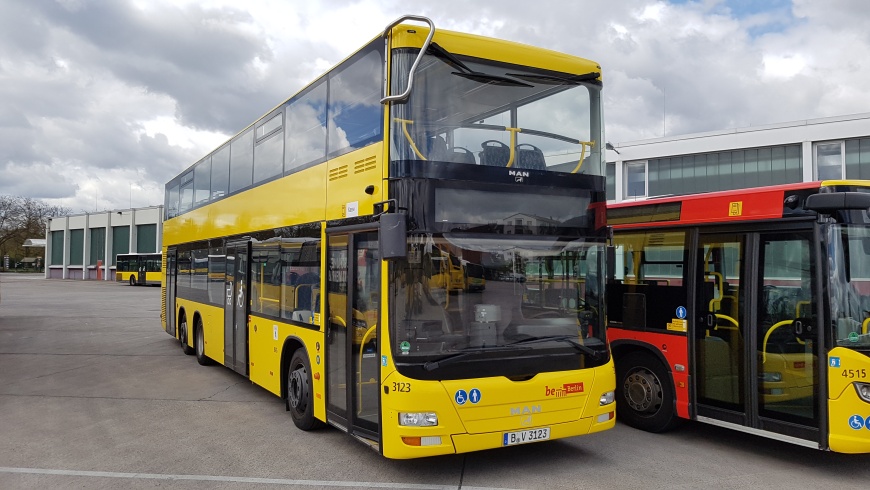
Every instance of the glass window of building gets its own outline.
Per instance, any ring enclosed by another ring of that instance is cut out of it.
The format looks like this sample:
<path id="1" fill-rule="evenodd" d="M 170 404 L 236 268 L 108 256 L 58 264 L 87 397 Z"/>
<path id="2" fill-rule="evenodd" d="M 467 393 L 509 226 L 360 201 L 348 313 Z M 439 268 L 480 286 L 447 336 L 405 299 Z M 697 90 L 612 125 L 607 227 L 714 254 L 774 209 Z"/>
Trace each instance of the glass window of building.
<path id="1" fill-rule="evenodd" d="M 815 145 L 816 178 L 819 180 L 842 179 L 844 172 L 843 167 L 842 142 L 827 142 L 825 143 L 819 143 Z"/>
<path id="2" fill-rule="evenodd" d="M 648 194 L 646 188 L 647 164 L 646 160 L 639 162 L 630 162 L 625 164 L 625 198 L 640 197 L 644 197 Z"/>
<path id="3" fill-rule="evenodd" d="M 854 139 L 845 141 L 845 173 L 847 179 L 870 179 L 870 138 L 864 138 L 862 139 Z"/>

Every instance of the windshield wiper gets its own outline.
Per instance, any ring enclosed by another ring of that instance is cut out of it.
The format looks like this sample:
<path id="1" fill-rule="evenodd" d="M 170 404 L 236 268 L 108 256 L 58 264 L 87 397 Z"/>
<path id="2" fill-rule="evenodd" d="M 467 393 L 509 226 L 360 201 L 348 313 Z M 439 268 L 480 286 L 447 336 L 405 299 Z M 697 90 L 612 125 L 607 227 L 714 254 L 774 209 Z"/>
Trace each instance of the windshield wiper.
<path id="1" fill-rule="evenodd" d="M 516 73 L 507 73 L 509 76 L 535 83 L 554 85 L 578 85 L 583 82 L 592 81 L 600 77 L 600 73 L 596 72 L 591 72 L 583 75 L 567 76 L 562 76 L 550 74 L 536 74 L 530 73 L 526 74 Z"/>
<path id="2" fill-rule="evenodd" d="M 470 72 L 466 73 L 462 72 L 452 72 L 452 74 L 474 81 L 482 83 L 488 83 L 496 85 L 505 86 L 528 87 L 533 87 L 533 85 L 528 84 L 507 77 L 479 72 Z"/>
<path id="3" fill-rule="evenodd" d="M 502 345 L 475 347 L 468 348 L 460 352 L 454 354 L 450 354 L 434 361 L 429 361 L 423 364 L 424 371 L 432 371 L 441 367 L 444 365 L 452 363 L 474 354 L 479 354 L 484 352 L 503 351 L 509 351 L 514 352 L 518 350 L 530 350 L 530 347 L 525 347 L 517 346 L 513 344 Z"/>
<path id="4" fill-rule="evenodd" d="M 532 87 L 533 86 L 517 80 L 503 76 L 474 71 L 466 65 L 455 56 L 435 43 L 430 43 L 427 53 L 445 61 L 449 65 L 460 71 L 451 73 L 480 83 L 491 83 L 496 85 L 511 86 Z"/>
<path id="5" fill-rule="evenodd" d="M 594 360 L 600 359 L 604 353 L 604 352 L 592 349 L 584 345 L 577 341 L 577 337 L 572 335 L 559 335 L 555 336 L 536 337 L 520 340 L 507 345 L 525 345 L 537 343 L 541 343 L 550 341 L 563 342 L 568 344 L 575 348 L 576 350 L 585 354 Z"/>
<path id="6" fill-rule="evenodd" d="M 451 66 L 459 70 L 466 72 L 474 72 L 470 68 L 453 55 L 436 43 L 432 42 L 427 50 L 427 53 L 445 61 Z"/>

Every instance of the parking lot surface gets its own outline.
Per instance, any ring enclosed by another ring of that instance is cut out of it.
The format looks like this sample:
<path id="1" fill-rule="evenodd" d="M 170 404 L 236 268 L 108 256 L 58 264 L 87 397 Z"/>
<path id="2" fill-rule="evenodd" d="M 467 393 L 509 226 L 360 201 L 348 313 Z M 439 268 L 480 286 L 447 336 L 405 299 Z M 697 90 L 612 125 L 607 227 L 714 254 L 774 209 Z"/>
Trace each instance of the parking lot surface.
<path id="1" fill-rule="evenodd" d="M 870 456 L 826 453 L 692 422 L 668 434 L 649 434 L 618 424 L 614 430 L 599 434 L 470 454 L 408 461 L 389 461 L 334 428 L 304 433 L 296 429 L 281 400 L 222 366 L 201 367 L 160 327 L 160 287 L 136 287 L 110 282 L 46 280 L 39 275 L 2 274 L 0 319 L 0 489 L 37 488 L 259 488 L 526 489 L 624 488 L 628 489 L 701 488 L 734 489 L 757 488 L 801 488 L 866 489 L 870 478 Z"/>

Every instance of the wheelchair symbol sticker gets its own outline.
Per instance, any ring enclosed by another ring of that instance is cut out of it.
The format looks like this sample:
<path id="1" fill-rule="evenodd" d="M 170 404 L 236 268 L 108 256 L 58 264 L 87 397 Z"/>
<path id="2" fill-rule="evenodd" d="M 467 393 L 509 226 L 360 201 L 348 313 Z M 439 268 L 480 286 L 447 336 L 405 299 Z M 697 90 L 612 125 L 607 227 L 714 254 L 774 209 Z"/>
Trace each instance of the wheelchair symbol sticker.
<path id="1" fill-rule="evenodd" d="M 463 405 L 467 402 L 468 398 L 468 396 L 467 391 L 459 389 L 455 394 L 455 402 L 459 405 Z"/>
<path id="2" fill-rule="evenodd" d="M 841 367 L 840 366 L 840 358 L 838 357 L 830 357 L 829 359 L 829 363 L 830 367 L 837 368 Z"/>
<path id="3" fill-rule="evenodd" d="M 849 418 L 849 424 L 852 429 L 857 430 L 864 428 L 865 424 L 865 419 L 861 416 L 856 414 Z M 870 417 L 867 418 L 870 419 Z"/>

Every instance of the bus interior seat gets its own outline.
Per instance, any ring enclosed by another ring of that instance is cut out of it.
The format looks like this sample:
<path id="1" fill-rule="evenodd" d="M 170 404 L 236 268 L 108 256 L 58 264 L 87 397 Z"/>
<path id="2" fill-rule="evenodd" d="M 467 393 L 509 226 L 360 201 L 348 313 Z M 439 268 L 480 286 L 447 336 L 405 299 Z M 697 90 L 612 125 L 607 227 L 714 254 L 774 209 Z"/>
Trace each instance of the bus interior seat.
<path id="1" fill-rule="evenodd" d="M 458 163 L 475 164 L 477 163 L 474 153 L 467 149 L 463 147 L 455 147 L 450 150 L 449 159 L 452 162 Z"/>
<path id="2" fill-rule="evenodd" d="M 531 144 L 520 144 L 516 146 L 516 167 L 521 169 L 546 170 L 546 162 L 542 150 Z"/>
<path id="3" fill-rule="evenodd" d="M 497 166 L 505 167 L 510 159 L 510 147 L 496 140 L 488 140 L 481 144 L 482 150 L 479 154 L 480 158 L 480 165 Z"/>
<path id="4" fill-rule="evenodd" d="M 447 161 L 449 154 L 447 144 L 443 137 L 437 135 L 428 138 L 427 143 L 428 146 L 427 159 L 431 161 Z"/>

